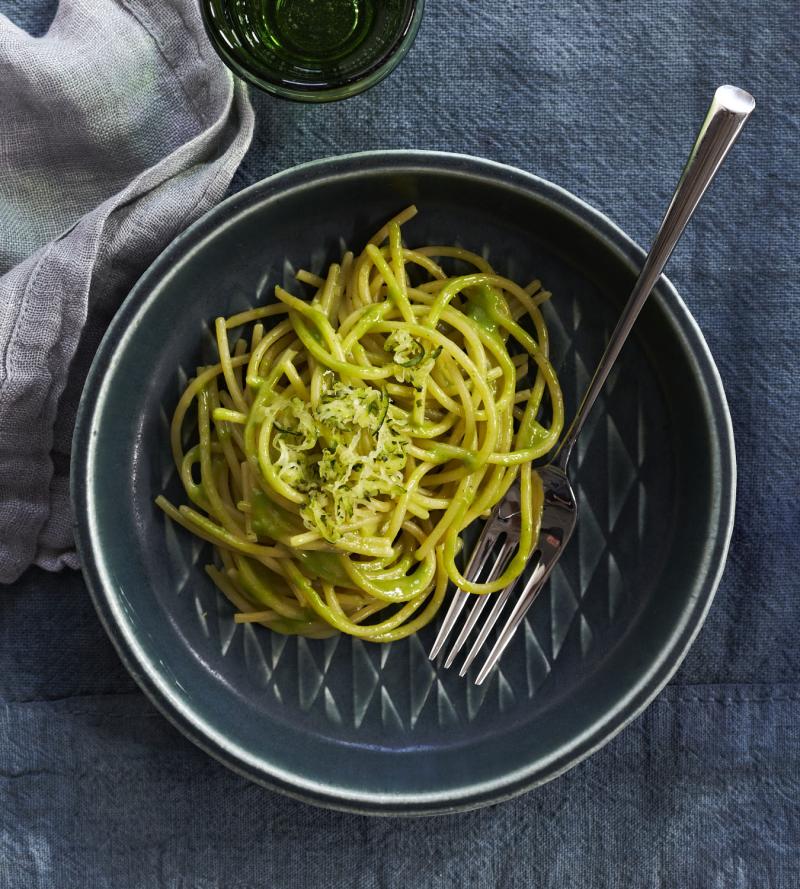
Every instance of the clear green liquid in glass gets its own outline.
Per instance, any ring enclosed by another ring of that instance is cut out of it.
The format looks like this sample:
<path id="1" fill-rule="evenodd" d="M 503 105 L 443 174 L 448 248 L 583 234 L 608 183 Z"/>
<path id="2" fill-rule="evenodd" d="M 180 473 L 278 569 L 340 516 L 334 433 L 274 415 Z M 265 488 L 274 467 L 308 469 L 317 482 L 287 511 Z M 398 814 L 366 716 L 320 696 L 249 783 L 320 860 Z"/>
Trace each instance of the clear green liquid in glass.
<path id="1" fill-rule="evenodd" d="M 404 55 L 420 21 L 415 0 L 201 0 L 209 30 L 224 58 L 240 73 L 268 89 L 297 98 L 305 92 L 338 91 L 337 97 L 350 94 L 384 76 L 393 66 L 392 59 Z"/>
<path id="2" fill-rule="evenodd" d="M 236 0 L 229 4 L 252 53 L 269 58 L 272 64 L 280 60 L 290 65 L 300 63 L 323 69 L 328 65 L 356 52 L 369 36 L 379 0 Z"/>
<path id="3" fill-rule="evenodd" d="M 264 39 L 271 43 L 276 52 L 322 62 L 335 59 L 355 50 L 367 36 L 374 11 L 374 0 L 264 0 L 262 21 L 265 28 Z"/>

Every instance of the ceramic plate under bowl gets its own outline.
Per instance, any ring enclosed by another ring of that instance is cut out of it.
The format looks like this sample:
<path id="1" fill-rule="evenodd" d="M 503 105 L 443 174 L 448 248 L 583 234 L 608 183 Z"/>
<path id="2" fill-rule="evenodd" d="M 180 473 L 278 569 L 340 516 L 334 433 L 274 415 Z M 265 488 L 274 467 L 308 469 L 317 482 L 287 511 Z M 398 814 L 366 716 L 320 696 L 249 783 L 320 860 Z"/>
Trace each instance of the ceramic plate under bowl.
<path id="1" fill-rule="evenodd" d="M 136 286 L 109 328 L 87 381 L 74 438 L 72 486 L 81 559 L 98 612 L 129 670 L 165 715 L 196 743 L 233 769 L 270 787 L 318 804 L 372 813 L 432 813 L 470 808 L 503 799 L 554 777 L 606 742 L 648 703 L 676 669 L 703 621 L 722 571 L 733 518 L 735 473 L 730 421 L 719 376 L 698 328 L 672 286 L 662 278 L 580 440 L 574 465 L 581 510 L 577 533 L 496 673 L 480 688 L 427 661 L 435 627 L 385 647 L 342 637 L 320 642 L 282 637 L 259 627 L 234 625 L 231 607 L 202 571 L 209 549 L 166 520 L 152 502 L 159 492 L 182 499 L 168 445 L 168 422 L 187 377 L 209 352 L 208 321 L 271 298 L 274 283 L 291 283 L 294 268 L 323 269 L 348 244 L 357 250 L 388 217 L 413 201 L 421 212 L 404 230 L 409 244 L 458 243 L 484 253 L 499 271 L 523 283 L 537 275 L 555 295 L 546 313 L 569 416 L 585 386 L 642 261 L 642 251 L 604 216 L 552 184 L 507 167 L 459 155 L 389 151 L 330 159 L 287 171 L 233 196 L 189 229 L 166 250 Z"/>

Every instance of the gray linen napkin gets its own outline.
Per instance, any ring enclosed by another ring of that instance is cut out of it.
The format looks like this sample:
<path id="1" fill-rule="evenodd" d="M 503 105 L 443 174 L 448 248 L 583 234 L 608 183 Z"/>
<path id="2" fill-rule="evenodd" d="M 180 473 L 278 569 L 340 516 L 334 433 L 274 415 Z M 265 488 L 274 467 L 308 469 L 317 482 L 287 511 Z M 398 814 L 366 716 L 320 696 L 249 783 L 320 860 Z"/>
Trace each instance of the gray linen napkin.
<path id="1" fill-rule="evenodd" d="M 223 196 L 253 134 L 253 113 L 245 90 L 219 61 L 204 34 L 197 0 L 62 0 L 48 34 L 35 39 L 0 15 L 0 582 L 10 582 L 32 563 L 51 570 L 77 565 L 72 538 L 68 477 L 71 432 L 82 384 L 104 328 L 135 280 L 170 240 Z"/>

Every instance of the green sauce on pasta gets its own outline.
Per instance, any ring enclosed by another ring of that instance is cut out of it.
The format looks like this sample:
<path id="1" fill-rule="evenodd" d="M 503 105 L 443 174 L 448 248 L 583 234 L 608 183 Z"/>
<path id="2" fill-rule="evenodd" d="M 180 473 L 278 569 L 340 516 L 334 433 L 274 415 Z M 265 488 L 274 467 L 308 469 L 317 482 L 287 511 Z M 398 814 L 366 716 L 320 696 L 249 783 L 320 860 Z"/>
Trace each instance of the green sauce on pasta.
<path id="1" fill-rule="evenodd" d="M 414 633 L 435 617 L 450 582 L 478 596 L 501 589 L 521 573 L 538 534 L 542 489 L 532 465 L 555 445 L 563 425 L 563 399 L 548 353 L 548 333 L 538 305 L 550 295 L 535 282 L 525 288 L 497 274 L 484 258 L 458 247 L 430 246 L 412 249 L 403 244 L 400 227 L 417 212 L 413 206 L 389 222 L 357 257 L 349 252 L 322 277 L 299 271 L 297 279 L 315 290 L 311 300 L 275 287 L 276 302 L 215 321 L 219 363 L 199 369 L 180 399 L 172 422 L 172 450 L 190 505 L 174 506 L 161 496 L 156 501 L 173 520 L 216 546 L 217 563 L 207 566 L 208 574 L 237 609 L 237 622 L 258 622 L 280 633 L 322 637 L 340 632 L 383 643 Z M 518 477 L 522 494 L 522 530 L 519 549 L 502 576 L 490 584 L 468 583 L 456 566 L 463 530 L 490 511 Z M 185 451 L 181 440 L 188 411 L 197 412 L 196 441 Z M 449 275 L 442 266 L 455 260 L 475 269 L 467 274 Z M 539 422 L 545 400 L 549 403 L 549 424 Z"/>

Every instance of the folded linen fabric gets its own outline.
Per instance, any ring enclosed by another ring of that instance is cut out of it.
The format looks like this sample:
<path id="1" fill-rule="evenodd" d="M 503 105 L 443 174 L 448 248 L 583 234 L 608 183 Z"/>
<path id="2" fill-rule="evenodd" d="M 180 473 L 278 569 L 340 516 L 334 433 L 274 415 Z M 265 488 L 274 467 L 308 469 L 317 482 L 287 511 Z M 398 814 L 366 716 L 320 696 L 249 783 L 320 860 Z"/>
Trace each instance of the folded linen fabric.
<path id="1" fill-rule="evenodd" d="M 68 473 L 72 426 L 84 377 L 107 323 L 138 276 L 173 237 L 223 196 L 253 134 L 253 114 L 244 85 L 234 79 L 207 42 L 196 0 L 62 0 L 47 34 L 34 38 L 0 14 L 0 368 L 0 582 L 11 582 L 32 562 L 48 569 L 78 565 L 72 544 Z"/>

